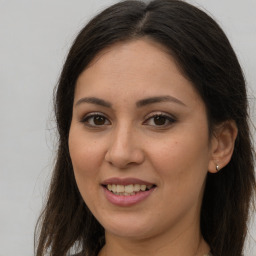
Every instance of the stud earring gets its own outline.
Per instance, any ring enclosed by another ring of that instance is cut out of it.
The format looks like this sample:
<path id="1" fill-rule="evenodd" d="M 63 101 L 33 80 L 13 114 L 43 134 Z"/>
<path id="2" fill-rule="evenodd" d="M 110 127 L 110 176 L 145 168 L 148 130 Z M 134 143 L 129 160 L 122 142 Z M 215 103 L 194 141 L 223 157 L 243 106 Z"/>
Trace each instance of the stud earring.
<path id="1" fill-rule="evenodd" d="M 219 172 L 220 168 L 218 164 L 216 166 L 216 171 Z"/>

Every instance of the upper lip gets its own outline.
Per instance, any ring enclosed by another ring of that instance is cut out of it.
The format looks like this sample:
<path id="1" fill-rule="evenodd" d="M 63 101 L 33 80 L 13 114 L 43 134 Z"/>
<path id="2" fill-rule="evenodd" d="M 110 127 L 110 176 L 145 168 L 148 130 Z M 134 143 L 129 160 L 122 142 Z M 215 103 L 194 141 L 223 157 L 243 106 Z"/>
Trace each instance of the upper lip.
<path id="1" fill-rule="evenodd" d="M 154 185 L 153 183 L 139 179 L 131 177 L 126 178 L 112 177 L 107 179 L 102 182 L 102 185 L 114 184 L 123 185 L 135 184 L 144 185 Z"/>

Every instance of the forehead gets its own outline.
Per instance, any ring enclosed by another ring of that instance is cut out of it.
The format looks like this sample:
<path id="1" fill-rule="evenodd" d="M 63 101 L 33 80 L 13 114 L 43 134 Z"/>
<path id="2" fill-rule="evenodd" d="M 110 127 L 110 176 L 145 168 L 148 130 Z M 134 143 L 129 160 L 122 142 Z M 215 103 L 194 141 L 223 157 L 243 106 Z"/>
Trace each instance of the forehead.
<path id="1" fill-rule="evenodd" d="M 165 65 L 170 68 L 174 68 L 182 72 L 177 64 L 175 59 L 171 56 L 170 51 L 163 45 L 147 37 L 143 37 L 143 38 L 126 41 L 118 42 L 102 50 L 97 54 L 86 68 L 86 70 L 89 69 L 97 64 L 98 68 L 105 65 L 108 61 L 109 67 L 111 69 L 114 65 L 117 70 L 120 68 L 126 68 L 127 72 L 129 69 L 130 71 L 131 63 L 134 67 L 136 63 L 137 71 L 143 71 L 143 67 L 153 70 L 157 70 L 159 64 Z M 106 66 L 103 68 L 107 71 Z"/>
<path id="2" fill-rule="evenodd" d="M 97 94 L 106 96 L 110 92 L 118 98 L 121 94 L 133 92 L 135 96 L 142 94 L 146 94 L 150 97 L 167 93 L 176 94 L 179 98 L 179 94 L 183 92 L 184 98 L 184 92 L 190 97 L 198 99 L 198 95 L 193 86 L 182 73 L 174 58 L 168 52 L 164 46 L 149 39 L 139 39 L 137 40 L 117 43 L 103 50 L 97 55 L 86 69 L 82 72 L 77 81 L 75 97 L 81 94 Z"/>

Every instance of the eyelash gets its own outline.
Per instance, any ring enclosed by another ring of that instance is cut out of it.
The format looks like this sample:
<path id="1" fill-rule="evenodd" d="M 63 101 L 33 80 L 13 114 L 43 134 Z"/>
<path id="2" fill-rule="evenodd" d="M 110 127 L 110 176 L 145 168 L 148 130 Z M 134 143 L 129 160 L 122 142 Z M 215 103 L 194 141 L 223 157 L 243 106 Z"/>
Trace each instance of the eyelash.
<path id="1" fill-rule="evenodd" d="M 145 124 L 147 123 L 151 120 L 155 118 L 164 118 L 165 120 L 165 124 L 163 125 L 151 125 L 156 127 L 159 128 L 165 128 L 170 126 L 174 123 L 176 122 L 176 118 L 175 118 L 168 114 L 164 113 L 153 113 L 153 114 L 149 116 L 146 120 L 146 121 L 143 122 L 143 124 L 149 125 L 151 124 Z M 167 122 L 169 123 L 166 123 Z"/>
<path id="2" fill-rule="evenodd" d="M 90 119 L 97 118 L 97 117 L 105 119 L 103 120 L 105 121 L 109 119 L 104 115 L 102 113 L 96 112 L 92 112 L 94 113 L 91 113 L 85 116 L 81 121 L 81 123 L 85 124 L 86 126 L 96 128 L 101 127 L 105 125 L 109 125 L 111 124 L 109 120 L 108 123 L 109 121 L 109 124 L 105 124 L 99 125 L 91 124 L 89 123 Z M 94 120 L 95 122 L 95 119 Z"/>
<path id="3" fill-rule="evenodd" d="M 170 126 L 174 123 L 176 122 L 176 118 L 173 117 L 168 114 L 164 113 L 152 113 L 143 123 L 143 125 L 147 125 L 156 127 L 162 129 L 160 128 L 165 128 Z M 85 116 L 81 121 L 81 123 L 82 123 L 89 127 L 94 128 L 99 128 L 107 125 L 111 125 L 111 123 L 106 116 L 101 113 L 97 112 L 93 112 Z M 155 118 L 164 118 L 164 120 L 161 120 L 165 122 L 163 125 L 149 124 L 149 120 L 150 121 Z M 93 119 L 98 117 L 99 118 L 103 118 L 104 124 L 90 124 L 90 120 L 96 121 Z M 108 123 L 106 124 L 105 122 L 107 121 Z M 169 123 L 166 123 L 167 122 Z"/>

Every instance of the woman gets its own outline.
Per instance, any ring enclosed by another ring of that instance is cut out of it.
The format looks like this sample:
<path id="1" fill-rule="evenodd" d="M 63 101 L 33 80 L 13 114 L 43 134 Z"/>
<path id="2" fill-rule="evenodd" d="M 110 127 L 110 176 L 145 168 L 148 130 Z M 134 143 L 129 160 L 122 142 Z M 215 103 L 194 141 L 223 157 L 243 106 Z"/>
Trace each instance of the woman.
<path id="1" fill-rule="evenodd" d="M 57 87 L 55 110 L 59 136 L 59 148 L 48 199 L 41 218 L 41 226 L 36 255 L 66 255 L 72 251 L 81 255 L 152 255 L 156 256 L 170 255 L 197 256 L 208 255 L 221 256 L 242 255 L 247 229 L 248 213 L 255 187 L 252 144 L 248 127 L 247 98 L 244 78 L 240 66 L 228 40 L 220 28 L 207 14 L 184 2 L 176 0 L 156 0 L 146 4 L 140 1 L 125 1 L 112 6 L 95 17 L 78 35 L 69 53 Z"/>

